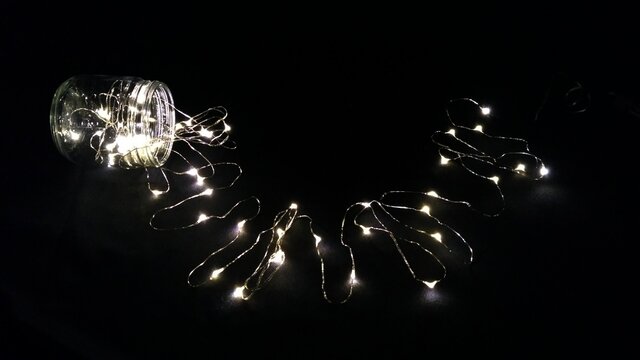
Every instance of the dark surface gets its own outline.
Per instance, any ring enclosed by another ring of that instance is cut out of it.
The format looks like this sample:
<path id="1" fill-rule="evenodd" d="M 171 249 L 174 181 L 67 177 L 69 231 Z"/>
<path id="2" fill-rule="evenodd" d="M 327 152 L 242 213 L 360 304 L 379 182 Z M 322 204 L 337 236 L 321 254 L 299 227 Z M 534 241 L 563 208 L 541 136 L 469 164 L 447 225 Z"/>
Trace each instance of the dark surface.
<path id="1" fill-rule="evenodd" d="M 121 8 L 111 3 L 110 9 L 21 8 L 2 4 L 3 124 L 3 215 L 0 287 L 2 358 L 30 358 L 41 353 L 67 358 L 218 357 L 242 355 L 245 349 L 303 357 L 357 355 L 407 356 L 412 351 L 484 352 L 514 356 L 557 349 L 572 355 L 597 348 L 614 352 L 622 349 L 630 335 L 627 288 L 632 287 L 631 238 L 623 236 L 617 198 L 629 195 L 619 179 L 627 175 L 617 164 L 626 158 L 625 126 L 638 121 L 637 61 L 630 40 L 636 32 L 623 18 L 624 10 L 542 7 L 524 10 L 496 7 L 418 10 L 402 9 L 398 15 L 381 8 L 382 16 L 347 14 L 343 9 L 286 15 L 268 16 L 258 8 L 259 17 L 229 10 Z M 444 110 L 447 99 L 469 96 L 492 106 L 497 121 L 492 132 L 529 138 L 533 152 L 545 159 L 552 172 L 546 181 L 533 183 L 513 178 L 504 181 L 508 208 L 500 218 L 477 220 L 463 210 L 449 219 L 467 236 L 477 254 L 475 264 L 455 271 L 431 293 L 408 277 L 387 239 L 374 238 L 375 246 L 356 246 L 360 284 L 351 302 L 340 306 L 326 304 L 319 293 L 319 269 L 309 240 L 302 235 L 290 246 L 293 254 L 272 284 L 246 303 L 228 299 L 233 282 L 195 289 L 186 286 L 186 273 L 213 249 L 223 224 L 180 232 L 158 233 L 146 225 L 155 205 L 144 188 L 143 172 L 82 170 L 67 162 L 54 148 L 47 122 L 51 96 L 61 82 L 75 74 L 133 75 L 168 83 L 179 108 L 192 114 L 217 104 L 228 108 L 238 151 L 213 155 L 237 160 L 246 171 L 237 187 L 221 195 L 222 203 L 255 194 L 264 202 L 263 217 L 267 219 L 294 200 L 312 218 L 327 242 L 336 236 L 344 208 L 355 201 L 373 199 L 388 189 L 425 189 L 438 180 L 436 147 L 428 139 L 433 131 L 447 127 Z M 578 80 L 592 99 L 585 113 L 573 114 L 563 95 Z"/>

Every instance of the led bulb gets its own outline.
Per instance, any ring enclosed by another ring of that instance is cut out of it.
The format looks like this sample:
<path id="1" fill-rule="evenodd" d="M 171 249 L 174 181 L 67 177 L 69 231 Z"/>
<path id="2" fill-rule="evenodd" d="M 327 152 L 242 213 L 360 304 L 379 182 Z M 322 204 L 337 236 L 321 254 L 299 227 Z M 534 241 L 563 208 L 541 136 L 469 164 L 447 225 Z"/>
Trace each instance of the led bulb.
<path id="1" fill-rule="evenodd" d="M 224 128 L 224 132 L 230 132 L 231 130 L 231 129 L 230 125 L 229 125 L 225 123 Z"/>
<path id="2" fill-rule="evenodd" d="M 445 157 L 441 155 L 440 164 L 443 165 L 447 165 L 450 161 L 450 159 Z"/>
<path id="3" fill-rule="evenodd" d="M 238 230 L 242 230 L 246 222 L 246 220 L 241 220 L 243 221 L 238 222 L 237 226 Z"/>
<path id="4" fill-rule="evenodd" d="M 540 169 L 540 174 L 541 176 L 545 176 L 549 174 L 549 169 L 547 168 L 543 165 Z"/>
<path id="5" fill-rule="evenodd" d="M 213 280 L 218 278 L 220 274 L 224 271 L 224 268 L 219 268 L 221 269 L 217 269 L 213 270 L 210 276 L 210 280 Z"/>
<path id="6" fill-rule="evenodd" d="M 499 180 L 499 177 L 497 176 L 492 176 L 494 177 L 490 177 L 489 180 L 493 181 L 496 184 L 498 184 Z"/>
<path id="7" fill-rule="evenodd" d="M 483 126 L 481 125 L 476 125 L 476 127 L 472 129 L 474 130 L 482 133 L 483 131 Z"/>
<path id="8" fill-rule="evenodd" d="M 200 186 L 204 184 L 204 177 L 202 177 L 198 175 L 196 175 L 196 184 Z"/>
<path id="9" fill-rule="evenodd" d="M 290 207 L 288 208 L 293 209 L 297 209 L 298 207 L 299 206 L 295 203 L 291 203 Z"/>
<path id="10" fill-rule="evenodd" d="M 420 211 L 429 215 L 430 215 L 430 207 L 428 205 L 424 205 L 420 210 Z"/>
<path id="11" fill-rule="evenodd" d="M 480 108 L 482 115 L 486 115 L 485 116 L 490 114 L 491 113 L 491 109 L 488 107 L 482 107 Z"/>
<path id="12" fill-rule="evenodd" d="M 285 257 L 285 253 L 281 250 L 279 250 L 273 254 L 272 255 L 269 260 L 270 263 L 274 263 L 278 265 L 281 265 L 284 261 Z"/>
<path id="13" fill-rule="evenodd" d="M 428 194 L 427 195 L 432 197 L 439 198 L 439 195 L 434 191 L 430 191 L 426 193 Z"/>
<path id="14" fill-rule="evenodd" d="M 207 138 L 211 138 L 213 135 L 213 131 L 207 130 L 209 129 L 202 129 L 199 131 L 200 135 Z"/>
<path id="15" fill-rule="evenodd" d="M 190 169 L 185 173 L 192 176 L 198 176 L 198 172 L 196 168 L 192 168 Z"/>
<path id="16" fill-rule="evenodd" d="M 432 282 L 427 281 L 423 281 L 424 284 L 431 289 L 433 289 L 438 282 L 438 280 L 434 281 L 430 281 Z"/>
<path id="17" fill-rule="evenodd" d="M 284 235 L 285 231 L 283 229 L 279 228 L 278 229 L 277 227 L 276 232 L 278 236 L 278 237 L 282 237 Z"/>
<path id="18" fill-rule="evenodd" d="M 239 299 L 243 299 L 244 297 L 244 286 L 238 286 L 240 287 L 236 287 L 232 295 L 235 298 Z"/>
<path id="19" fill-rule="evenodd" d="M 321 241 L 322 240 L 320 236 L 314 234 L 315 241 L 316 247 L 318 246 Z"/>
<path id="20" fill-rule="evenodd" d="M 432 237 L 439 242 L 442 242 L 442 235 L 438 232 L 434 232 L 436 233 L 431 234 L 431 238 Z"/>
<path id="21" fill-rule="evenodd" d="M 204 190 L 201 194 L 201 195 L 210 196 L 213 194 L 213 190 L 212 188 L 208 188 Z"/>
<path id="22" fill-rule="evenodd" d="M 361 230 L 362 228 L 363 235 L 367 236 L 371 234 L 371 231 L 369 227 L 361 226 Z"/>
<path id="23" fill-rule="evenodd" d="M 519 163 L 515 168 L 514 170 L 517 171 L 524 172 L 526 169 L 525 165 L 521 163 Z"/>
<path id="24" fill-rule="evenodd" d="M 154 196 L 158 196 L 162 194 L 163 194 L 163 192 L 159 190 L 151 190 L 151 191 Z"/>
<path id="25" fill-rule="evenodd" d="M 198 218 L 197 221 L 197 223 L 200 223 L 207 220 L 208 218 L 208 216 L 204 214 L 201 213 Z"/>
<path id="26" fill-rule="evenodd" d="M 371 202 L 361 202 L 360 204 L 365 208 L 370 208 L 371 206 Z"/>
<path id="27" fill-rule="evenodd" d="M 456 132 L 455 129 L 451 128 L 451 129 L 446 132 L 446 133 L 451 135 L 455 137 L 456 136 Z"/>
<path id="28" fill-rule="evenodd" d="M 353 269 L 350 274 L 350 279 L 352 283 L 353 283 L 357 282 L 355 269 Z"/>

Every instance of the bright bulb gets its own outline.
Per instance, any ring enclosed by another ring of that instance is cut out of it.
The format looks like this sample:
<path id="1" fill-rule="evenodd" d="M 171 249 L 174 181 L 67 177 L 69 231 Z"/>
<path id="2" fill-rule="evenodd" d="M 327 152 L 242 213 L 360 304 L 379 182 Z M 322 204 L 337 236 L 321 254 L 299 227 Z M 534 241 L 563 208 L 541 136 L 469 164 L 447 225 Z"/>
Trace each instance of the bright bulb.
<path id="1" fill-rule="evenodd" d="M 246 222 L 246 220 L 241 220 L 243 221 L 238 222 L 237 226 L 238 230 L 242 230 Z"/>
<path id="2" fill-rule="evenodd" d="M 151 190 L 151 192 L 152 192 L 154 196 L 158 196 L 162 194 L 163 194 L 163 192 L 159 190 Z"/>
<path id="3" fill-rule="evenodd" d="M 370 235 L 371 233 L 371 232 L 369 227 L 361 226 L 361 228 L 364 236 L 365 235 Z"/>
<path id="4" fill-rule="evenodd" d="M 81 133 L 73 131 L 70 131 L 69 133 L 70 137 L 73 141 L 77 141 L 80 140 L 81 134 Z"/>
<path id="5" fill-rule="evenodd" d="M 209 188 L 205 189 L 201 194 L 201 195 L 210 196 L 213 194 L 213 189 Z"/>
<path id="6" fill-rule="evenodd" d="M 230 132 L 231 130 L 231 129 L 230 125 L 229 125 L 225 123 L 224 130 L 224 132 Z"/>
<path id="7" fill-rule="evenodd" d="M 451 160 L 441 155 L 440 163 L 441 165 L 445 165 L 449 163 L 450 161 Z"/>
<path id="8" fill-rule="evenodd" d="M 423 283 L 429 287 L 431 289 L 433 289 L 438 282 L 437 280 L 435 281 L 430 281 L 432 282 L 427 281 L 423 281 Z"/>
<path id="9" fill-rule="evenodd" d="M 442 235 L 438 232 L 434 232 L 436 233 L 431 234 L 431 238 L 432 237 L 439 242 L 442 242 Z"/>
<path id="10" fill-rule="evenodd" d="M 285 253 L 281 250 L 279 250 L 273 254 L 272 255 L 269 260 L 270 263 L 274 263 L 278 265 L 281 265 L 284 261 L 285 257 Z"/>
<path id="11" fill-rule="evenodd" d="M 315 241 L 316 247 L 318 246 L 321 241 L 322 240 L 320 236 L 314 234 Z"/>
<path id="12" fill-rule="evenodd" d="M 96 111 L 96 115 L 98 115 L 101 119 L 105 120 L 109 120 L 111 118 L 110 113 L 108 110 L 102 107 L 97 110 Z"/>
<path id="13" fill-rule="evenodd" d="M 489 115 L 491 113 L 491 109 L 488 107 L 480 107 L 482 115 Z"/>
<path id="14" fill-rule="evenodd" d="M 549 174 L 549 169 L 544 166 L 543 165 L 540 169 L 540 174 L 541 176 L 545 176 Z"/>
<path id="15" fill-rule="evenodd" d="M 424 205 L 420 210 L 420 211 L 429 215 L 430 215 L 430 207 L 428 205 Z"/>
<path id="16" fill-rule="evenodd" d="M 234 298 L 243 299 L 244 297 L 244 286 L 238 286 L 240 287 L 236 287 L 232 295 Z"/>
<path id="17" fill-rule="evenodd" d="M 276 232 L 278 236 L 278 237 L 282 237 L 284 235 L 285 231 L 283 229 L 279 228 L 278 229 L 277 227 Z"/>
<path id="18" fill-rule="evenodd" d="M 200 223 L 207 220 L 208 218 L 208 216 L 204 214 L 200 214 L 197 220 L 197 223 Z"/>
<path id="19" fill-rule="evenodd" d="M 481 125 L 476 125 L 476 126 L 473 130 L 477 131 L 482 133 L 483 131 L 483 126 Z"/>
<path id="20" fill-rule="evenodd" d="M 198 175 L 196 175 L 197 179 L 196 177 L 196 184 L 200 186 L 204 184 L 204 177 L 202 177 Z"/>
<path id="21" fill-rule="evenodd" d="M 430 191 L 426 193 L 428 194 L 426 195 L 437 198 L 440 196 L 434 191 Z"/>
<path id="22" fill-rule="evenodd" d="M 356 282 L 356 275 L 355 270 L 354 268 L 351 272 L 350 277 L 351 282 L 354 283 Z"/>
<path id="23" fill-rule="evenodd" d="M 456 132 L 455 129 L 451 128 L 453 129 L 448 130 L 446 133 L 451 135 L 455 137 L 456 136 Z"/>
<path id="24" fill-rule="evenodd" d="M 213 280 L 218 278 L 219 276 L 224 270 L 222 267 L 221 269 L 217 269 L 213 270 L 210 276 L 210 280 Z"/>
<path id="25" fill-rule="evenodd" d="M 371 206 L 371 202 L 364 202 L 360 203 L 364 208 L 370 208 Z"/>
<path id="26" fill-rule="evenodd" d="M 526 169 L 525 165 L 521 163 L 519 163 L 515 168 L 515 169 L 513 170 L 518 171 L 524 172 Z"/>
<path id="27" fill-rule="evenodd" d="M 291 203 L 290 207 L 288 208 L 293 209 L 297 209 L 298 207 L 299 206 L 295 203 Z"/>
<path id="28" fill-rule="evenodd" d="M 198 174 L 198 173 L 197 169 L 193 168 L 192 168 L 185 173 L 192 176 L 197 176 Z"/>
<path id="29" fill-rule="evenodd" d="M 492 176 L 494 177 L 490 177 L 489 180 L 493 181 L 496 184 L 498 184 L 499 180 L 499 177 L 497 176 Z"/>
<path id="30" fill-rule="evenodd" d="M 200 133 L 200 135 L 207 138 L 211 138 L 213 135 L 213 131 L 212 131 L 205 129 L 201 129 L 199 133 Z"/>

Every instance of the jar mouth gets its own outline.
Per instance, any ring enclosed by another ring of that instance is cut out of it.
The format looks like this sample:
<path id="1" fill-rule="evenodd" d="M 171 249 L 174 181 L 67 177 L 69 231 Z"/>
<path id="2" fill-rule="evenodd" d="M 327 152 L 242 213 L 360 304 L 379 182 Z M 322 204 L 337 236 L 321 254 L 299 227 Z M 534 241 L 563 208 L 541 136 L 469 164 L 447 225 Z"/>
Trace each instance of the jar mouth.
<path id="1" fill-rule="evenodd" d="M 143 144 L 135 147 L 120 160 L 126 167 L 160 167 L 166 162 L 171 153 L 175 132 L 175 111 L 171 92 L 165 84 L 159 81 L 150 81 L 144 80 L 135 84 L 129 96 L 126 112 L 129 118 L 129 134 L 134 139 L 141 137 Z"/>

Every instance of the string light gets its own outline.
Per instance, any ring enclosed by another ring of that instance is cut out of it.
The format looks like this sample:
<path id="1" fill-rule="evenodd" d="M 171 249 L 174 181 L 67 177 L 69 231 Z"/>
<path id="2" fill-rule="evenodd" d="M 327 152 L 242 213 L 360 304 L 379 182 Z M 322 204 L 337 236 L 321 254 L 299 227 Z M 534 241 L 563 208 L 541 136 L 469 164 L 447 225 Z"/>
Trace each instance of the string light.
<path id="1" fill-rule="evenodd" d="M 347 292 L 340 297 L 329 296 L 326 289 L 324 254 L 321 237 L 314 232 L 311 218 L 306 215 L 298 215 L 299 206 L 295 203 L 277 214 L 271 227 L 264 230 L 239 254 L 230 261 L 219 264 L 217 254 L 238 240 L 246 222 L 259 214 L 259 208 L 251 218 L 238 222 L 236 235 L 227 244 L 216 250 L 189 273 L 189 284 L 196 286 L 203 284 L 191 282 L 192 274 L 207 264 L 214 263 L 217 269 L 211 272 L 210 280 L 217 279 L 225 269 L 237 262 L 242 257 L 258 248 L 258 244 L 266 243 L 265 251 L 251 275 L 231 293 L 233 298 L 247 300 L 257 291 L 263 288 L 286 262 L 286 254 L 282 247 L 289 230 L 297 220 L 306 219 L 309 223 L 309 229 L 315 241 L 316 253 L 320 261 L 321 271 L 321 287 L 324 298 L 329 302 L 344 303 L 350 299 L 357 284 L 355 259 L 351 246 L 346 244 L 347 230 L 351 224 L 359 228 L 363 236 L 371 236 L 374 230 L 386 235 L 392 242 L 411 276 L 431 290 L 446 277 L 447 269 L 439 254 L 445 251 L 463 263 L 473 262 L 473 250 L 461 234 L 432 214 L 432 206 L 421 202 L 428 199 L 465 206 L 487 216 L 496 216 L 503 210 L 493 213 L 485 213 L 478 210 L 468 201 L 443 197 L 433 189 L 426 192 L 412 191 L 390 191 L 383 194 L 379 200 L 355 203 L 347 208 L 341 224 L 339 242 L 349 252 L 351 267 L 345 282 Z M 438 139 L 439 132 L 434 133 L 432 139 L 439 147 L 441 166 L 455 162 L 472 175 L 490 182 L 496 187 L 504 209 L 504 197 L 499 186 L 500 177 L 486 175 L 476 172 L 467 165 L 466 161 L 478 161 L 490 166 L 494 170 L 501 170 L 528 176 L 536 180 L 549 173 L 540 159 L 529 152 L 527 143 L 523 139 L 490 136 L 481 131 L 482 125 L 470 128 L 459 125 L 452 119 L 447 108 L 447 115 L 453 127 L 444 133 L 461 146 L 462 150 L 445 144 Z M 480 132 L 485 139 L 510 140 L 517 144 L 515 151 L 492 155 L 473 144 L 471 139 L 465 139 L 471 132 Z M 415 270 L 413 261 L 407 255 L 407 251 L 416 251 L 433 259 L 440 269 L 438 273 L 422 273 Z M 504 161 L 516 159 L 532 160 L 539 175 L 527 172 L 523 161 L 510 166 Z M 423 204 L 415 208 L 392 199 L 399 196 L 408 196 Z M 404 218 L 406 214 L 419 217 L 418 225 L 410 225 Z M 471 99 L 458 99 L 451 102 L 462 101 L 478 105 Z M 491 113 L 479 107 L 479 112 L 485 117 Z M 365 214 L 369 214 L 366 224 L 361 221 Z"/>
<path id="2" fill-rule="evenodd" d="M 202 189 L 215 174 L 218 167 L 233 167 L 237 173 L 226 185 L 214 187 L 210 186 L 171 205 L 161 208 L 152 215 L 149 221 L 150 226 L 157 230 L 179 230 L 202 224 L 211 219 L 224 219 L 230 217 L 241 205 L 252 204 L 256 207 L 252 215 L 238 220 L 234 234 L 224 245 L 216 249 L 189 273 L 188 282 L 191 286 L 198 286 L 207 281 L 218 280 L 226 270 L 240 259 L 259 248 L 258 244 L 266 243 L 263 255 L 251 274 L 230 294 L 233 298 L 247 300 L 257 291 L 267 285 L 287 260 L 283 245 L 288 237 L 287 233 L 297 220 L 307 219 L 321 267 L 321 290 L 326 301 L 341 303 L 349 300 L 358 281 L 356 274 L 356 265 L 352 247 L 345 242 L 347 231 L 352 225 L 361 229 L 361 236 L 371 236 L 374 230 L 390 239 L 410 274 L 414 279 L 431 289 L 446 277 L 447 269 L 439 255 L 443 250 L 466 263 L 473 262 L 473 250 L 458 232 L 432 214 L 432 201 L 463 205 L 486 216 L 497 216 L 504 208 L 504 196 L 499 186 L 500 176 L 483 174 L 471 168 L 467 162 L 481 163 L 495 170 L 515 173 L 537 180 L 549 174 L 549 170 L 540 159 L 530 152 L 526 141 L 521 139 L 486 135 L 482 123 L 472 128 L 457 124 L 452 117 L 448 107 L 446 113 L 452 127 L 445 132 L 437 131 L 432 135 L 433 142 L 438 146 L 441 165 L 458 164 L 472 175 L 491 182 L 497 189 L 502 206 L 498 212 L 486 213 L 478 210 L 468 201 L 443 197 L 435 191 L 390 191 L 383 194 L 379 200 L 355 203 L 346 209 L 340 228 L 339 245 L 348 250 L 351 268 L 345 280 L 346 292 L 344 296 L 336 298 L 329 296 L 326 289 L 324 255 L 321 237 L 315 233 L 310 216 L 298 214 L 298 205 L 294 203 L 276 215 L 271 227 L 261 231 L 239 254 L 227 261 L 221 261 L 219 254 L 244 237 L 246 224 L 260 214 L 260 201 L 253 196 L 237 202 L 227 211 L 219 215 L 202 212 L 190 223 L 169 227 L 158 226 L 156 219 L 159 215 L 180 209 L 185 203 L 200 197 L 211 197 L 217 189 L 224 189 L 233 186 L 242 173 L 240 165 L 230 162 L 212 163 L 198 146 L 235 148 L 229 139 L 230 125 L 226 123 L 227 111 L 222 107 L 212 108 L 193 117 L 177 110 L 169 99 L 155 99 L 165 112 L 175 112 L 186 119 L 174 124 L 163 132 L 172 136 L 167 147 L 167 138 L 157 139 L 145 133 L 129 133 L 121 131 L 123 120 L 118 110 L 122 108 L 121 82 L 114 82 L 110 92 L 97 95 L 104 101 L 95 109 L 84 108 L 75 110 L 93 114 L 107 125 L 89 134 L 91 147 L 96 151 L 95 159 L 99 162 L 104 158 L 109 166 L 128 168 L 141 166 L 145 168 L 148 188 L 154 199 L 171 191 L 168 175 L 194 177 L 196 188 Z M 475 143 L 471 132 L 488 140 L 510 141 L 515 144 L 515 150 L 498 154 L 491 153 Z M 442 271 L 436 274 L 420 273 L 414 268 L 413 257 L 407 257 L 407 251 L 416 251 L 433 259 Z M 143 107 L 130 106 L 124 119 L 128 121 L 134 116 L 142 116 L 147 124 L 162 122 L 162 113 L 148 114 Z M 158 159 L 160 151 L 168 151 L 183 165 L 181 170 L 163 166 L 167 154 L 162 154 L 162 163 Z M 491 109 L 470 99 L 455 99 L 448 106 L 460 102 L 476 106 L 483 117 L 490 117 Z M 83 141 L 84 133 L 68 129 L 58 129 L 73 142 Z M 192 281 L 195 271 L 215 265 L 204 281 Z M 392 201 L 395 196 L 408 196 L 423 204 L 417 208 L 400 201 Z M 165 186 L 152 186 L 151 174 L 157 170 Z M 190 154 L 176 150 L 172 143 L 182 143 Z M 403 219 L 407 216 L 416 216 L 418 226 Z M 144 105 L 146 97 L 136 97 L 137 104 Z M 446 135 L 452 146 L 441 140 L 440 135 Z M 114 137 L 108 137 L 112 129 L 116 129 Z M 422 203 L 429 199 L 429 205 Z"/>

